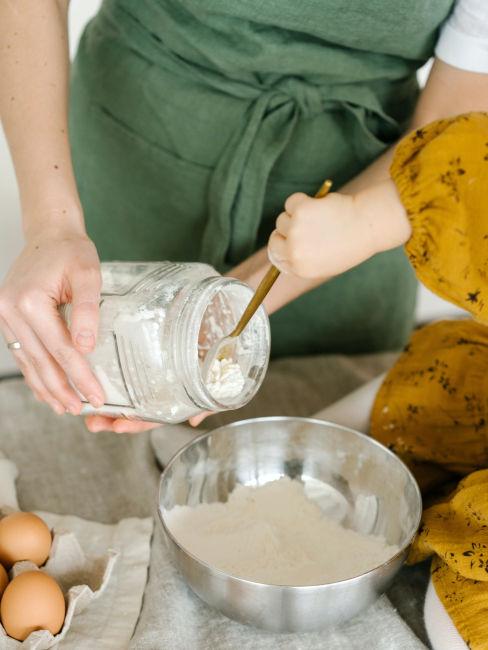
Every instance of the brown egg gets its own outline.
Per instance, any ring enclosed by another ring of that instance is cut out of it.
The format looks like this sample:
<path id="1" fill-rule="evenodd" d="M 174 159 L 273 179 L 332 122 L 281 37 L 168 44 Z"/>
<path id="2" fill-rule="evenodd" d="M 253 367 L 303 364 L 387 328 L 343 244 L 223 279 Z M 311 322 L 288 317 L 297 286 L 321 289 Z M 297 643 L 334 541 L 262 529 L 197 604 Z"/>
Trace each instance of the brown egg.
<path id="1" fill-rule="evenodd" d="M 9 582 L 7 573 L 3 566 L 0 563 L 0 598 L 1 600 L 4 591 Z"/>
<path id="2" fill-rule="evenodd" d="M 0 520 L 0 561 L 6 569 L 19 561 L 29 560 L 39 566 L 43 565 L 49 555 L 52 543 L 51 532 L 43 520 L 33 513 L 16 512 L 5 517 Z"/>
<path id="3" fill-rule="evenodd" d="M 54 579 L 40 571 L 27 571 L 14 578 L 7 587 L 0 603 L 0 616 L 2 624 L 8 635 L 17 640 L 22 641 L 26 639 L 32 631 L 48 629 L 55 636 L 61 629 L 64 622 L 66 608 L 64 596 L 58 584 Z"/>

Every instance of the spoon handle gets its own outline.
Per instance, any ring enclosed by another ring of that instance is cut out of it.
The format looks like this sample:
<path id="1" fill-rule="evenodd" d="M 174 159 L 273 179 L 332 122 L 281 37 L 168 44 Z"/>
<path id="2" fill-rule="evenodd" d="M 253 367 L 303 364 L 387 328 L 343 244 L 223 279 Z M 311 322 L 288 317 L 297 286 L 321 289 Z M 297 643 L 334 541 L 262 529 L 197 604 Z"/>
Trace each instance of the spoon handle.
<path id="1" fill-rule="evenodd" d="M 231 338 L 238 337 L 242 332 L 264 300 L 272 287 L 280 275 L 279 269 L 272 265 L 258 286 L 253 296 L 235 328 L 230 335 Z M 315 195 L 315 198 L 322 198 L 327 195 L 332 185 L 332 180 L 326 180 Z"/>

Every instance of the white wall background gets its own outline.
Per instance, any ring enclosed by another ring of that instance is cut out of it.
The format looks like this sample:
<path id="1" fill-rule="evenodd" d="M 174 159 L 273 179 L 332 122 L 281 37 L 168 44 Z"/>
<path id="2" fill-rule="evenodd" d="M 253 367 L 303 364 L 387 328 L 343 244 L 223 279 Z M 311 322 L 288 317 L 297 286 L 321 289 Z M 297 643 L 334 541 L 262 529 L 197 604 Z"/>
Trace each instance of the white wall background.
<path id="1" fill-rule="evenodd" d="M 0 283 L 22 246 L 22 235 L 20 225 L 20 212 L 15 177 L 3 131 L 0 127 Z M 86 23 L 96 12 L 101 4 L 101 0 L 74 1 L 70 3 L 69 26 L 71 55 L 75 52 L 80 35 Z M 418 307 L 418 317 L 420 321 L 430 320 L 437 317 L 458 312 L 455 308 L 442 301 L 422 287 L 420 293 Z M 16 368 L 9 353 L 2 344 L 0 339 L 0 376 L 14 372 Z M 420 80 L 424 81 L 428 72 L 428 66 L 419 73 Z"/>

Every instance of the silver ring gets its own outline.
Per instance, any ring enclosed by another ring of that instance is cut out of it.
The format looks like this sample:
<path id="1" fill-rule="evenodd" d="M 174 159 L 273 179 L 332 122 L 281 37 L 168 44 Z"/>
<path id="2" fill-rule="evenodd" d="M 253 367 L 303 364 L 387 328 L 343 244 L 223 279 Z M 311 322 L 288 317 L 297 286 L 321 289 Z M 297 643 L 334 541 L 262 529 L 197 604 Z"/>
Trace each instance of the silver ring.
<path id="1" fill-rule="evenodd" d="M 7 346 L 9 350 L 20 350 L 22 347 L 21 343 L 18 341 L 15 341 L 8 343 Z"/>

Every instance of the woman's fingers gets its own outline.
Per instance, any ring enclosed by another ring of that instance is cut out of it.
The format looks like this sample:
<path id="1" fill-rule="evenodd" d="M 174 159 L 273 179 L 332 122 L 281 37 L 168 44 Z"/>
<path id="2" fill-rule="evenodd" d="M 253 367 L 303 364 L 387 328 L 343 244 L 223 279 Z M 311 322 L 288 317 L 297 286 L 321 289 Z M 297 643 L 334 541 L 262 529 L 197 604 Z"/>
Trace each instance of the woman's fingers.
<path id="1" fill-rule="evenodd" d="M 121 418 L 112 418 L 101 415 L 93 415 L 85 417 L 85 423 L 89 431 L 95 433 L 103 431 L 111 431 L 117 433 L 138 433 L 150 430 L 162 425 L 160 423 L 156 423 L 134 420 L 129 420 Z M 193 417 L 188 420 L 191 426 L 196 427 L 209 416 L 213 413 L 209 411 Z"/>
<path id="2" fill-rule="evenodd" d="M 90 368 L 89 364 L 82 354 L 73 347 L 69 333 L 65 324 L 62 320 L 57 309 L 56 303 L 45 295 L 41 295 L 34 299 L 19 302 L 19 309 L 23 316 L 50 354 L 69 378 L 75 387 L 94 407 L 99 408 L 104 404 L 104 395 L 101 387 Z M 39 368 L 39 375 L 44 379 L 43 368 Z"/>
<path id="3" fill-rule="evenodd" d="M 132 434 L 141 433 L 158 427 L 162 424 L 143 421 L 134 421 L 123 419 L 116 419 L 113 423 L 113 428 L 112 430 L 116 433 L 134 433 Z"/>
<path id="4" fill-rule="evenodd" d="M 23 346 L 21 354 L 16 356 L 29 377 L 35 369 L 38 378 L 48 392 L 72 412 L 80 412 L 81 406 L 80 395 L 96 407 L 102 406 L 104 399 L 103 391 L 84 355 L 95 347 L 97 330 L 100 293 L 100 264 L 94 243 L 78 228 L 60 225 L 54 229 L 44 228 L 30 232 L 23 250 L 12 266 L 0 288 L 0 315 Z M 58 306 L 65 303 L 72 303 L 73 339 L 58 311 Z M 30 383 L 35 384 L 40 395 L 40 388 L 35 379 L 29 379 Z"/>
<path id="5" fill-rule="evenodd" d="M 52 398 L 51 394 L 46 390 L 39 377 L 32 368 L 27 367 L 17 360 L 19 367 L 23 373 L 26 385 L 31 389 L 37 401 L 46 403 L 57 415 L 62 415 L 66 413 L 66 411 L 62 404 L 56 400 Z"/>
<path id="6" fill-rule="evenodd" d="M 114 419 L 99 415 L 95 415 L 91 416 L 87 416 L 85 419 L 86 428 L 91 432 L 95 433 L 103 431 L 111 431 L 114 421 Z"/>
<path id="7" fill-rule="evenodd" d="M 95 433 L 103 431 L 111 431 L 117 433 L 139 433 L 161 426 L 161 424 L 134 420 L 129 420 L 121 418 L 112 418 L 100 415 L 94 415 L 85 417 L 85 423 L 89 431 Z"/>
<path id="8" fill-rule="evenodd" d="M 17 364 L 25 379 L 26 383 L 33 392 L 37 400 L 46 402 L 58 415 L 65 413 L 66 408 L 49 390 L 40 378 L 35 366 L 32 362 L 29 354 L 21 343 L 22 347 L 18 350 L 11 350 Z M 21 337 L 15 333 L 6 323 L 3 319 L 0 319 L 0 325 L 6 344 L 15 341 L 20 341 Z"/>
<path id="9" fill-rule="evenodd" d="M 26 385 L 31 389 L 37 401 L 46 403 L 58 415 L 62 415 L 66 413 L 65 407 L 57 400 L 53 398 L 52 394 L 48 391 L 37 373 L 24 358 L 22 351 L 18 351 L 14 353 L 18 365 L 24 377 Z"/>
<path id="10" fill-rule="evenodd" d="M 12 315 L 8 325 L 22 345 L 21 350 L 15 356 L 24 360 L 26 364 L 33 368 L 54 401 L 63 404 L 64 410 L 78 416 L 81 410 L 81 400 L 73 388 L 69 385 L 66 375 L 61 369 L 33 331 L 21 318 Z"/>
<path id="11" fill-rule="evenodd" d="M 101 284 L 101 274 L 98 268 L 92 268 L 76 273 L 71 280 L 71 321 L 70 325 L 72 342 L 80 353 L 87 354 L 95 348 L 98 325 Z"/>
<path id="12" fill-rule="evenodd" d="M 201 414 L 195 416 L 189 419 L 189 422 L 192 427 L 196 427 L 208 417 L 213 414 L 212 412 L 208 411 Z"/>

